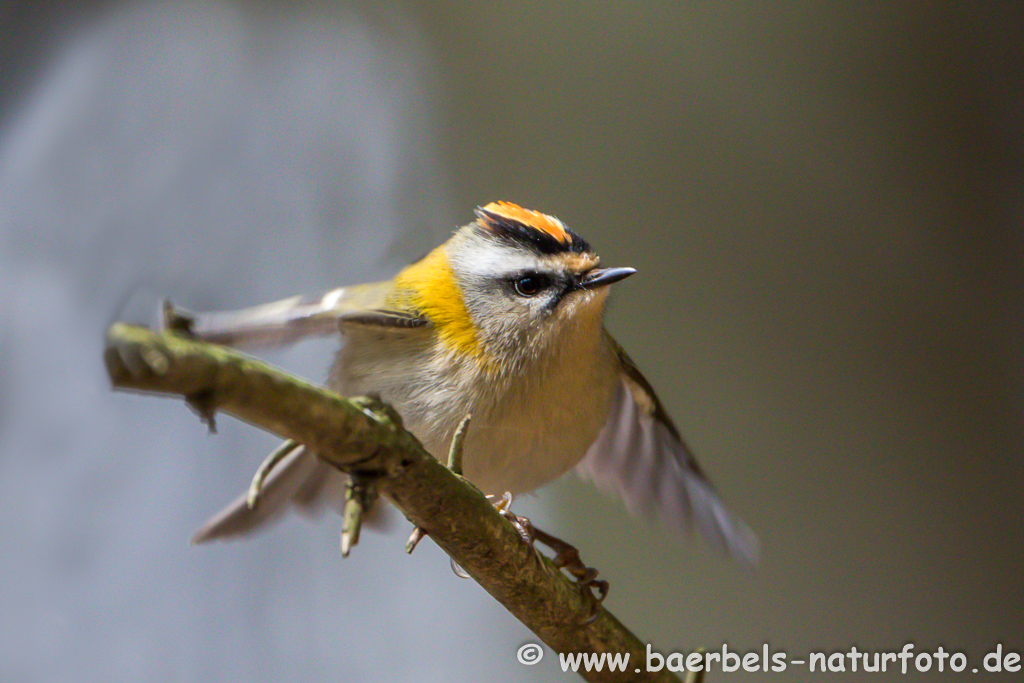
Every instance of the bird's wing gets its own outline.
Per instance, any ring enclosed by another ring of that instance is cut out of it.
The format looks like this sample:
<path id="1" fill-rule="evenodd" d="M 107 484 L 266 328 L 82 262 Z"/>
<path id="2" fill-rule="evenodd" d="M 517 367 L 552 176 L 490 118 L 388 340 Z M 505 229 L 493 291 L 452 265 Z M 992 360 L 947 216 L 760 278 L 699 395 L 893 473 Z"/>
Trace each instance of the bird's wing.
<path id="1" fill-rule="evenodd" d="M 305 501 L 307 488 L 320 489 L 331 472 L 324 463 L 300 446 L 287 455 L 271 472 L 261 487 L 258 503 L 255 508 L 248 508 L 246 492 L 205 523 L 192 539 L 193 543 L 198 544 L 212 540 L 247 534 L 266 525 L 281 516 L 292 502 L 301 503 Z M 334 472 L 338 479 L 342 476 L 340 472 Z M 339 483 L 339 488 L 344 485 L 342 479 Z"/>
<path id="2" fill-rule="evenodd" d="M 292 343 L 306 337 L 338 334 L 342 324 L 369 325 L 402 328 L 420 327 L 427 324 L 427 320 L 414 312 L 396 310 L 388 304 L 393 285 L 389 281 L 333 289 L 314 299 L 295 297 L 240 310 L 204 313 L 193 313 L 179 309 L 172 310 L 165 314 L 165 325 L 180 329 L 199 339 L 231 346 L 256 347 L 280 346 Z"/>
<path id="3" fill-rule="evenodd" d="M 756 564 L 759 550 L 757 538 L 743 521 L 731 514 L 706 477 L 665 411 L 650 385 L 624 351 L 615 344 L 622 370 L 607 423 L 576 469 L 580 475 L 593 481 L 598 487 L 621 496 L 631 511 L 638 514 L 660 517 L 669 528 L 688 532 L 694 524 L 713 548 L 747 564 Z"/>
<path id="4" fill-rule="evenodd" d="M 313 453 L 299 446 L 273 468 L 261 487 L 257 505 L 253 508 L 248 507 L 246 491 L 205 523 L 192 537 L 192 543 L 198 544 L 244 536 L 267 528 L 291 508 L 312 517 L 332 508 L 341 514 L 343 510 L 345 485 L 348 479 L 345 474 L 321 460 Z M 382 531 L 388 528 L 394 520 L 387 507 L 378 501 L 364 512 L 363 527 Z"/>

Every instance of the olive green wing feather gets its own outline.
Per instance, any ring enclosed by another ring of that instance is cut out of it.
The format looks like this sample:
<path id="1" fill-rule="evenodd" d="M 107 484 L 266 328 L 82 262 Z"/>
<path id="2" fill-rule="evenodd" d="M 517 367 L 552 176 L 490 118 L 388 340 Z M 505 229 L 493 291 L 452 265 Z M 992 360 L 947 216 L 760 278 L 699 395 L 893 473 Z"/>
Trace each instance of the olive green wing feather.
<path id="1" fill-rule="evenodd" d="M 405 329 L 425 326 L 429 322 L 415 312 L 398 310 L 389 305 L 393 284 L 389 281 L 343 287 L 331 290 L 316 298 L 294 297 L 241 310 L 203 313 L 192 313 L 176 308 L 165 313 L 165 326 L 171 326 L 200 339 L 231 346 L 260 347 L 287 345 L 303 338 L 336 334 L 347 324 Z"/>

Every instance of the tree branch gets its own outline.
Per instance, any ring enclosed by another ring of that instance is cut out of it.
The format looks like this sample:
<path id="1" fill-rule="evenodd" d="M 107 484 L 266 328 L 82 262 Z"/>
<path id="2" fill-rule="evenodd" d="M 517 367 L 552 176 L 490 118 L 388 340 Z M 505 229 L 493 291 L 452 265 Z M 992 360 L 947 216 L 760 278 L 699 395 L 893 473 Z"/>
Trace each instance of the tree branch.
<path id="1" fill-rule="evenodd" d="M 589 672 L 580 674 L 588 681 L 650 680 L 679 681 L 671 672 L 634 672 L 646 668 L 646 647 L 602 606 L 593 622 L 582 625 L 591 613 L 592 603 L 584 598 L 578 586 L 518 535 L 512 524 L 496 511 L 480 491 L 436 461 L 402 425 L 398 413 L 383 403 L 361 399 L 353 402 L 328 390 L 293 377 L 236 351 L 169 333 L 159 334 L 144 328 L 115 323 L 108 331 L 105 363 L 114 388 L 181 395 L 211 424 L 218 410 L 306 446 L 331 465 L 351 474 L 375 478 L 379 492 L 396 505 L 414 525 L 420 527 L 490 594 L 557 653 L 629 653 L 629 672 Z"/>

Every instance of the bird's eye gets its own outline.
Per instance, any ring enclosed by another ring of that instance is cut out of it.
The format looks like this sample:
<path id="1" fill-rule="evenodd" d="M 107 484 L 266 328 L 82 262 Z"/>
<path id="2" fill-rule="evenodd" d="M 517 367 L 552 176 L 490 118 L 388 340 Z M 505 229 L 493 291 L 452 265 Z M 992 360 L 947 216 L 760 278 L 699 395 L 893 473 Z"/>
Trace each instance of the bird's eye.
<path id="1" fill-rule="evenodd" d="M 542 275 L 535 273 L 526 273 L 515 278 L 513 282 L 514 289 L 518 295 L 525 297 L 531 297 L 535 295 L 543 289 L 549 284 L 549 279 Z"/>

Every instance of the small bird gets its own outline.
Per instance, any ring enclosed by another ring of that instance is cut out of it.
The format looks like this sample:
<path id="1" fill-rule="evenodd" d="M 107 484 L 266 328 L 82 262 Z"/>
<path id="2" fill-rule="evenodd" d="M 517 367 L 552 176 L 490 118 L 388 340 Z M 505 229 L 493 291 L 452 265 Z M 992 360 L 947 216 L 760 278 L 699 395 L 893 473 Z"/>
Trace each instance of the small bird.
<path id="1" fill-rule="evenodd" d="M 637 272 L 631 268 L 605 268 L 589 244 L 557 218 L 507 202 L 495 202 L 476 209 L 476 219 L 389 281 L 336 288 L 313 302 L 297 297 L 240 311 L 199 314 L 191 320 L 191 332 L 198 338 L 236 346 L 281 345 L 307 336 L 339 334 L 345 339 L 329 373 L 327 385 L 343 395 L 376 395 L 396 409 L 407 427 L 435 458 L 445 459 L 455 431 L 466 415 L 474 416 L 463 447 L 463 475 L 485 493 L 526 493 L 572 470 L 622 497 L 633 513 L 658 517 L 671 529 L 686 532 L 694 525 L 713 548 L 744 563 L 757 563 L 758 540 L 745 524 L 726 509 L 645 378 L 602 324 L 609 286 Z M 243 497 L 207 523 L 193 539 L 196 543 L 251 531 L 294 502 L 307 507 L 342 495 L 345 476 L 300 447 L 281 460 L 264 484 L 258 506 L 252 508 Z"/>

